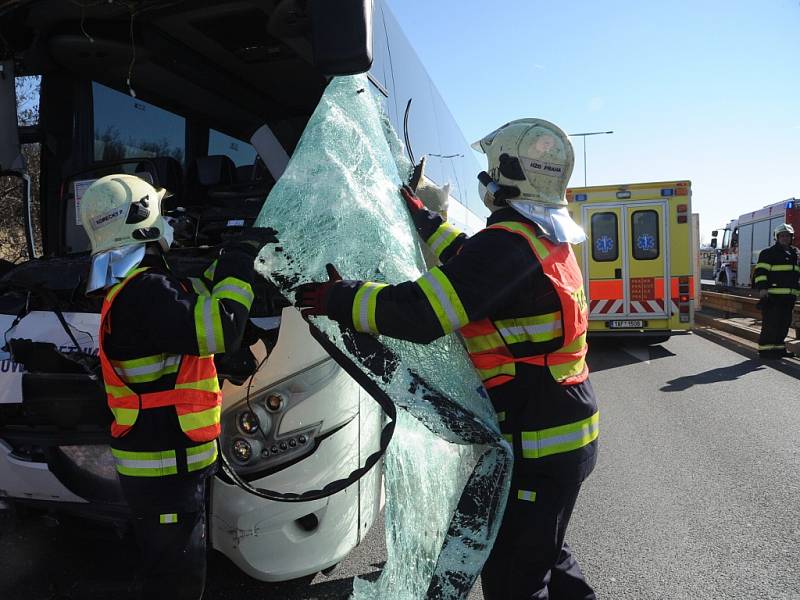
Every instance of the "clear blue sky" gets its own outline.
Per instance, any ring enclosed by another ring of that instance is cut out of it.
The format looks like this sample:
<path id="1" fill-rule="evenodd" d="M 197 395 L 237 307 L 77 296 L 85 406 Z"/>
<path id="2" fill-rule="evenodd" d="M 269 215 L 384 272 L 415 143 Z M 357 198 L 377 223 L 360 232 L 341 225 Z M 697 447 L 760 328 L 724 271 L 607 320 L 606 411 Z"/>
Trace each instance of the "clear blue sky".
<path id="1" fill-rule="evenodd" d="M 613 130 L 615 134 L 587 137 L 587 179 L 589 185 L 687 179 L 693 183 L 693 210 L 700 213 L 701 236 L 707 241 L 710 231 L 738 215 L 789 197 L 800 197 L 800 0 L 703 0 L 691 1 L 575 0 L 569 3 L 534 0 L 509 0 L 501 3 L 472 0 L 387 0 L 470 143 L 510 119 L 538 116 L 553 121 L 569 133 Z M 576 157 L 571 186 L 583 185 L 583 147 L 580 138 L 573 139 Z"/>

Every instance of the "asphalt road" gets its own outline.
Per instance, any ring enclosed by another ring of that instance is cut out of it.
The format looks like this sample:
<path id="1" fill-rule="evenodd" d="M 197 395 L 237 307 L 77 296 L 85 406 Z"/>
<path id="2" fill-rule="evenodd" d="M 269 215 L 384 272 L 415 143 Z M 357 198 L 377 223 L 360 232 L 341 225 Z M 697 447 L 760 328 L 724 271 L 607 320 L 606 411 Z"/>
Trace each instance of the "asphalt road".
<path id="1" fill-rule="evenodd" d="M 617 600 L 800 599 L 800 361 L 764 364 L 695 335 L 674 338 L 660 347 L 594 345 L 591 353 L 592 379 L 601 405 L 601 453 L 598 466 L 583 488 L 567 538 L 600 598 Z M 125 560 L 133 556 L 134 548 L 107 535 L 62 523 L 57 526 L 37 515 L 24 519 L 15 532 L 0 538 L 0 598 L 7 600 L 126 598 L 119 585 L 126 580 Z M 365 542 L 329 575 L 319 574 L 310 580 L 273 585 L 250 580 L 219 554 L 211 556 L 206 600 L 287 598 L 301 600 L 347 598 L 354 576 L 376 578 L 386 555 L 381 522 L 376 524 Z M 483 597 L 477 585 L 469 600 L 479 600 Z"/>

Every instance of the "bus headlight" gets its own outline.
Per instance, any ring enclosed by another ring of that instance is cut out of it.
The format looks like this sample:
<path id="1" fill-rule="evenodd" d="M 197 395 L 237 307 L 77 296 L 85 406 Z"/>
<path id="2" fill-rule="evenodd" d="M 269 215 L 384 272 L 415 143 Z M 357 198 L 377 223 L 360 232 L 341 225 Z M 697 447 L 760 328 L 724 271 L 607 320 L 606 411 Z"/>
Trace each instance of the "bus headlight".
<path id="1" fill-rule="evenodd" d="M 235 459 L 241 463 L 247 463 L 251 458 L 253 453 L 252 448 L 249 442 L 243 439 L 235 439 L 232 445 L 232 453 Z"/>
<path id="2" fill-rule="evenodd" d="M 244 410 L 238 414 L 238 424 L 239 428 L 243 433 L 251 435 L 257 432 L 260 424 L 256 414 L 249 410 Z"/>

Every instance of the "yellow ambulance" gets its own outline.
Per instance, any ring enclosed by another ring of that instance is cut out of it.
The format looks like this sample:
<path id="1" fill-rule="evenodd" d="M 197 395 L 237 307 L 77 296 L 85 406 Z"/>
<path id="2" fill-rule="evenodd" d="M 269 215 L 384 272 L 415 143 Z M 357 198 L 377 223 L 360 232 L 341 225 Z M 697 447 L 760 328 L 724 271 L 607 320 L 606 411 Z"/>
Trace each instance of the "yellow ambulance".
<path id="1" fill-rule="evenodd" d="M 566 190 L 570 214 L 587 232 L 587 241 L 573 248 L 583 274 L 590 315 L 589 332 L 590 336 L 607 335 L 641 336 L 651 343 L 664 342 L 672 333 L 685 332 L 693 326 L 695 286 L 699 282 L 695 273 L 696 236 L 691 209 L 691 181 L 670 181 L 573 188 Z"/>

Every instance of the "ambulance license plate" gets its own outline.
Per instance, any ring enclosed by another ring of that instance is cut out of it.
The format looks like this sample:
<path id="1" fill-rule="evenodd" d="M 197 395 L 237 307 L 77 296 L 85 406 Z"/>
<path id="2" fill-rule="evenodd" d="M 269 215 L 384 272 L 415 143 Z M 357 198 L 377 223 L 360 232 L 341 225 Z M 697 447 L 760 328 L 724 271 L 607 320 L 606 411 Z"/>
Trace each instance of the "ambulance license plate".
<path id="1" fill-rule="evenodd" d="M 647 324 L 646 321 L 640 320 L 613 320 L 608 322 L 608 327 L 611 329 L 640 329 L 646 327 Z"/>

